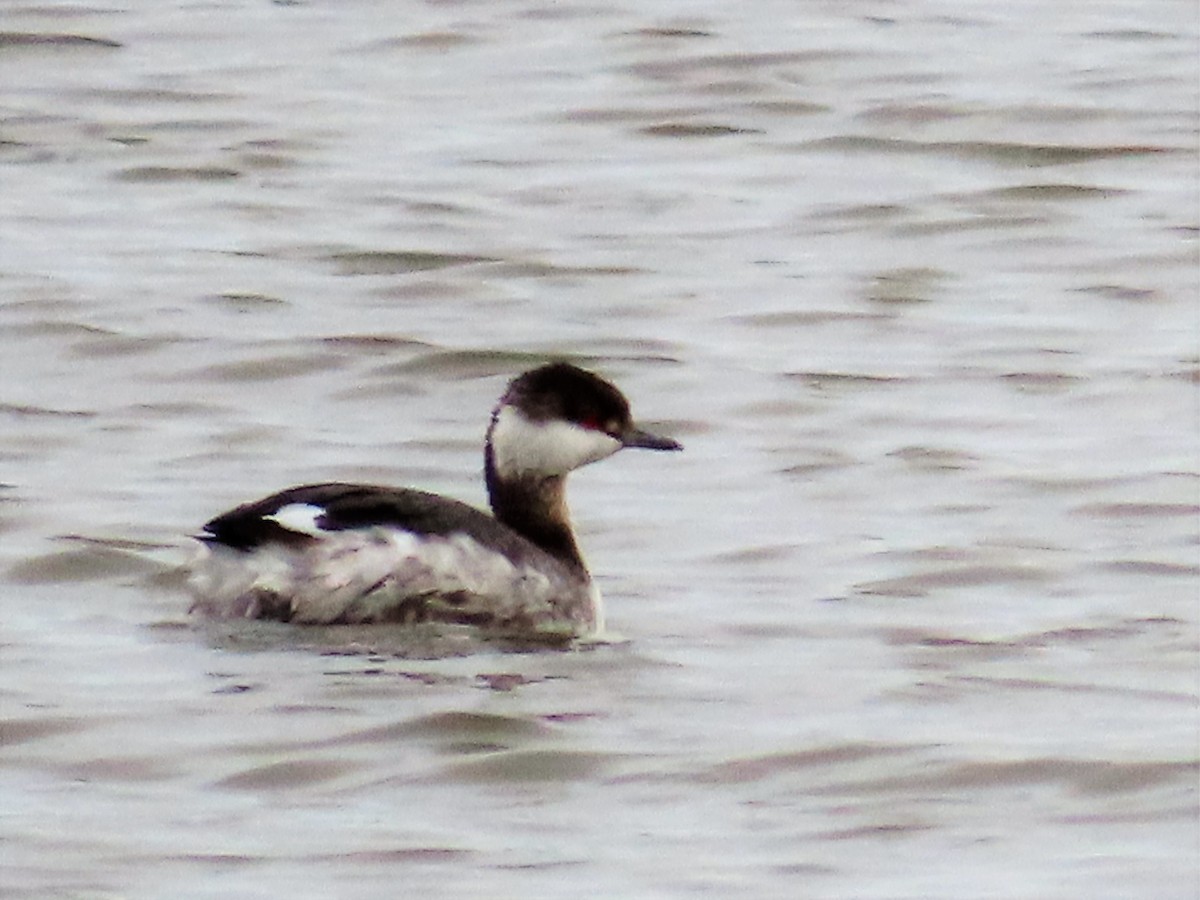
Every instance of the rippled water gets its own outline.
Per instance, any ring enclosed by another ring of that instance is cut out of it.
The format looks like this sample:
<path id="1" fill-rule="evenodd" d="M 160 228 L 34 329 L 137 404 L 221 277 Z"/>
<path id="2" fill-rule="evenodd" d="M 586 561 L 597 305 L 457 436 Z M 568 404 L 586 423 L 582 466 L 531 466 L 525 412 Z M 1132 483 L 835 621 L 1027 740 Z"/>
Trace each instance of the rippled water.
<path id="1" fill-rule="evenodd" d="M 1193 3 L 641 3 L 136 2 L 9 4 L 0 9 L 0 823 L 2 897 L 520 897 L 1191 898 L 1200 893 L 1200 394 L 1199 16 Z M 339 478 L 414 484 L 482 503 L 478 450 L 487 412 L 507 377 L 548 355 L 575 358 L 621 383 L 641 418 L 686 442 L 681 456 L 626 455 L 576 476 L 571 497 L 620 642 L 559 653 L 480 644 L 460 635 L 255 625 L 203 628 L 186 619 L 177 570 L 191 530 L 231 504 L 292 483 Z"/>

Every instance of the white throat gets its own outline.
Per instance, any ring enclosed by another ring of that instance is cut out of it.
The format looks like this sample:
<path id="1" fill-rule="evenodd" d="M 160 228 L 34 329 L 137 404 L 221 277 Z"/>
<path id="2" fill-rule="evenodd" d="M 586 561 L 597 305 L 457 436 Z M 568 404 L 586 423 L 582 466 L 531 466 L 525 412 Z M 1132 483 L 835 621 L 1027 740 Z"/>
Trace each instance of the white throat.
<path id="1" fill-rule="evenodd" d="M 537 422 L 529 420 L 516 407 L 505 405 L 496 414 L 490 434 L 494 462 L 497 474 L 506 480 L 529 476 L 541 477 L 562 476 L 575 469 L 610 456 L 622 447 L 621 442 L 605 433 L 560 420 Z"/>

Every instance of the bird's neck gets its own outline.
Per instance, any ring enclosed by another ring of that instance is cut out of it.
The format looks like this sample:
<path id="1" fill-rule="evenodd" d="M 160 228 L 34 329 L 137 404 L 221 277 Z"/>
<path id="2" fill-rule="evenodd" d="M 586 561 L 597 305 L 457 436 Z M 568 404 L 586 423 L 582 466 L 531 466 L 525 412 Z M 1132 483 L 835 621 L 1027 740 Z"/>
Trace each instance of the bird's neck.
<path id="1" fill-rule="evenodd" d="M 586 573 L 586 568 L 571 528 L 565 494 L 565 475 L 547 476 L 521 475 L 514 477 L 501 477 L 496 468 L 493 449 L 490 440 L 485 449 L 485 479 L 491 508 L 495 518 L 559 560 Z"/>

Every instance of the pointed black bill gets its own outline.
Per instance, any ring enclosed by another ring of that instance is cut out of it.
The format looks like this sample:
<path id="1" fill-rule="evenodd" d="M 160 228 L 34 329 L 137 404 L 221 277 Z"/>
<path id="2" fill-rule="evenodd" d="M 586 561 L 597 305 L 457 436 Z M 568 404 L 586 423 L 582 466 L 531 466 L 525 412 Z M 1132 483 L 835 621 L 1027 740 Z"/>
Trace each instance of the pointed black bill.
<path id="1" fill-rule="evenodd" d="M 622 446 L 626 448 L 638 448 L 665 451 L 678 451 L 684 449 L 680 443 L 670 438 L 662 437 L 632 427 L 621 435 Z"/>

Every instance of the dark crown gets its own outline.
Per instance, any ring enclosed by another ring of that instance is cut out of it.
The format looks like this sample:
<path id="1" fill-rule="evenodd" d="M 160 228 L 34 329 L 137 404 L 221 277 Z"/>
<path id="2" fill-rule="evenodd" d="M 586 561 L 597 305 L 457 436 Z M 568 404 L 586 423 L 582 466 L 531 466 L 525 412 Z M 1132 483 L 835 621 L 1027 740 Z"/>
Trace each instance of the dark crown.
<path id="1" fill-rule="evenodd" d="M 606 380 L 566 362 L 555 362 L 527 372 L 511 381 L 500 403 L 516 406 L 530 421 L 541 422 L 556 419 L 595 426 L 599 423 L 614 422 L 624 428 L 631 421 L 628 401 L 618 389 Z"/>

